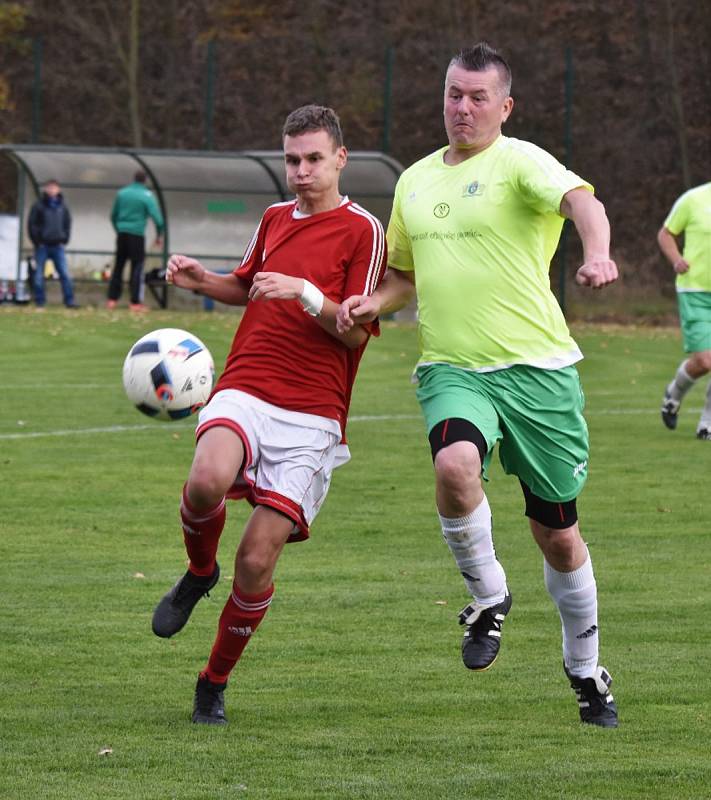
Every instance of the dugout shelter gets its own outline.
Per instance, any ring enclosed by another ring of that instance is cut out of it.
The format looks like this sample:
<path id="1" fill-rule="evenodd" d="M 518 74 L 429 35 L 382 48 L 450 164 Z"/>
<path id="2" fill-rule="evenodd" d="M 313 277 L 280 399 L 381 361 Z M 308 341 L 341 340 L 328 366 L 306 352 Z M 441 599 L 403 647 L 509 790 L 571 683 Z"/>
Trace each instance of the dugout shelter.
<path id="1" fill-rule="evenodd" d="M 0 153 L 17 167 L 17 236 L 6 240 L 16 242 L 17 256 L 3 259 L 5 273 L 15 268 L 15 274 L 0 276 L 19 281 L 26 280 L 26 264 L 33 251 L 27 232 L 27 220 L 31 206 L 40 197 L 42 185 L 52 177 L 58 181 L 72 216 L 72 235 L 66 251 L 71 276 L 76 280 L 101 280 L 102 273 L 113 264 L 115 234 L 109 219 L 116 191 L 133 180 L 134 173 L 141 168 L 148 176 L 146 185 L 154 191 L 166 222 L 162 251 L 152 250 L 153 232 L 150 220 L 146 230 L 146 275 L 159 274 L 171 253 L 180 252 L 197 258 L 213 270 L 230 269 L 237 265 L 267 205 L 289 199 L 281 151 L 244 151 L 226 152 L 115 148 L 97 148 L 44 145 L 1 144 Z M 396 182 L 403 167 L 387 154 L 374 151 L 352 151 L 341 179 L 341 191 L 368 209 L 387 226 Z M 168 306 L 168 288 L 162 281 L 146 281 L 161 307 Z"/>

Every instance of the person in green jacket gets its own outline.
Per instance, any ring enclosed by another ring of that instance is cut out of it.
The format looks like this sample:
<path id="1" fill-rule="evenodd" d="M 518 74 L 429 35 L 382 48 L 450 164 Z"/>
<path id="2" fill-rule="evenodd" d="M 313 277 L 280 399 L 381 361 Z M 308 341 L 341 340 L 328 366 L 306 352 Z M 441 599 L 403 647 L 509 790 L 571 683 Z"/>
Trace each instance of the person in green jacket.
<path id="1" fill-rule="evenodd" d="M 115 261 L 108 289 L 107 309 L 115 308 L 121 295 L 124 265 L 128 259 L 131 263 L 130 284 L 130 309 L 134 311 L 144 311 L 148 309 L 143 302 L 143 272 L 145 257 L 145 229 L 149 216 L 156 226 L 156 236 L 155 247 L 162 247 L 162 239 L 164 227 L 163 217 L 154 195 L 146 186 L 146 173 L 140 170 L 135 173 L 133 182 L 119 190 L 115 198 L 111 214 L 111 221 L 117 236 Z"/>

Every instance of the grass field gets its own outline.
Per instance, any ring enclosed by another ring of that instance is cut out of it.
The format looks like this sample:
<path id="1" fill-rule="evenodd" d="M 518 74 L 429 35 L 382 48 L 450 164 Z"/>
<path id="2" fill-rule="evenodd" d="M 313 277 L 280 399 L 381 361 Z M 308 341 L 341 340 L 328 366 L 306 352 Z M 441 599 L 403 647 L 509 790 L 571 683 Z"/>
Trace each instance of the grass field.
<path id="1" fill-rule="evenodd" d="M 193 448 L 191 423 L 154 423 L 130 407 L 121 388 L 121 364 L 130 344 L 153 327 L 185 327 L 204 339 L 221 365 L 235 324 L 233 315 L 156 313 L 142 319 L 88 309 L 73 313 L 0 307 L 2 410 L 0 417 L 1 523 L 0 550 L 0 798 L 6 800 L 125 798 L 132 800 L 276 800 L 381 798 L 414 800 L 711 798 L 710 535 L 709 483 L 711 444 L 693 438 L 704 391 L 698 386 L 689 397 L 676 432 L 664 430 L 657 414 L 662 391 L 682 355 L 676 330 L 579 327 L 574 332 L 587 357 L 581 365 L 592 443 L 590 479 L 579 503 L 583 531 L 593 556 L 600 595 L 603 663 L 611 671 L 622 723 L 617 731 L 583 728 L 561 667 L 559 619 L 543 587 L 541 558 L 528 534 L 517 483 L 495 467 L 488 492 L 494 510 L 496 542 L 514 597 L 499 659 L 492 671 L 473 675 L 461 666 L 456 613 L 466 601 L 461 581 L 441 537 L 433 508 L 431 462 L 409 375 L 417 354 L 414 328 L 389 324 L 366 354 L 355 392 L 349 435 L 354 460 L 338 473 L 309 543 L 288 546 L 278 568 L 273 608 L 233 675 L 226 697 L 231 724 L 223 730 L 192 726 L 189 719 L 195 677 L 205 661 L 230 583 L 231 562 L 247 508 L 233 503 L 221 547 L 223 580 L 180 635 L 166 642 L 151 635 L 152 607 L 185 567 L 177 507 Z"/>

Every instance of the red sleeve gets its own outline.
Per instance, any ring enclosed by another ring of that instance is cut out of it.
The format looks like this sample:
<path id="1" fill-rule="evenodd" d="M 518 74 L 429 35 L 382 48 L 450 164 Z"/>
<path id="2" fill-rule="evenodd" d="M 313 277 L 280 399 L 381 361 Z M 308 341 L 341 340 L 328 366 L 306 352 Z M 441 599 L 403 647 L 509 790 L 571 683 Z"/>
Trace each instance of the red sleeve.
<path id="1" fill-rule="evenodd" d="M 263 216 L 245 251 L 241 264 L 233 270 L 233 274 L 245 281 L 251 285 L 254 275 L 259 272 L 262 266 L 262 255 L 264 251 L 264 241 L 265 217 Z"/>
<path id="2" fill-rule="evenodd" d="M 361 233 L 355 248 L 349 268 L 345 286 L 345 298 L 355 294 L 364 295 L 372 295 L 382 279 L 386 262 L 386 246 L 384 233 L 381 223 L 373 216 L 365 213 Z"/>
<path id="3" fill-rule="evenodd" d="M 387 262 L 387 247 L 384 232 L 381 224 L 378 219 L 369 213 L 365 211 L 362 228 L 362 232 L 356 246 L 346 279 L 344 298 L 354 295 L 372 295 L 382 280 Z M 377 319 L 363 326 L 370 334 L 379 335 L 379 324 Z"/>

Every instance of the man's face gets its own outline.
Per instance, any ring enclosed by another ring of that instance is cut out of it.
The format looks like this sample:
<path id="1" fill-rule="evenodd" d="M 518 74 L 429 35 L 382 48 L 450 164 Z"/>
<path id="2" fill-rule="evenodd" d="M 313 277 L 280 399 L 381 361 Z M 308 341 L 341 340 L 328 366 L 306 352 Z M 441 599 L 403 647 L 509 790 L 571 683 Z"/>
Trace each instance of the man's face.
<path id="1" fill-rule="evenodd" d="M 55 182 L 50 182 L 45 185 L 44 191 L 48 196 L 53 197 L 57 196 L 60 192 L 60 186 Z"/>
<path id="2" fill-rule="evenodd" d="M 508 117 L 513 106 L 513 99 L 506 95 L 500 82 L 499 70 L 492 66 L 483 71 L 470 71 L 454 64 L 448 70 L 445 81 L 444 104 L 444 121 L 450 147 L 454 149 L 479 151 L 485 148 L 495 140 L 500 133 L 502 124 Z"/>
<path id="3" fill-rule="evenodd" d="M 337 193 L 340 173 L 346 162 L 346 148 L 336 147 L 330 135 L 324 130 L 310 131 L 294 136 L 284 136 L 284 149 L 287 185 L 294 194 L 309 198 L 325 195 L 335 190 Z"/>

